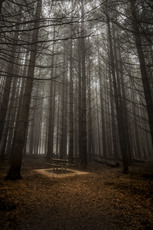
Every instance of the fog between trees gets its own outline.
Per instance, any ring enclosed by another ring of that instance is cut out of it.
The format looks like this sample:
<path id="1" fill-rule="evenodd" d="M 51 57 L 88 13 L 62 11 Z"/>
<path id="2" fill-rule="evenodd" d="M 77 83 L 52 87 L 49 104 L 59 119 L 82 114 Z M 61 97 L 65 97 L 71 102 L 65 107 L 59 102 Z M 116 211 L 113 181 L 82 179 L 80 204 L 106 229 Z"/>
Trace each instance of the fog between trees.
<path id="1" fill-rule="evenodd" d="M 41 0 L 37 1 L 29 0 L 3 0 L 0 4 L 0 134 L 0 160 L 3 161 L 5 157 L 10 159 L 10 168 L 7 179 L 19 179 L 23 156 L 35 156 L 44 154 L 48 160 L 53 157 L 68 158 L 71 163 L 79 161 L 82 167 L 86 167 L 87 163 L 98 156 L 105 159 L 122 160 L 124 174 L 128 172 L 128 166 L 132 160 L 139 159 L 148 160 L 152 158 L 153 130 L 153 49 L 153 4 L 151 0 L 108 1 L 102 0 L 85 0 L 75 1 Z"/>

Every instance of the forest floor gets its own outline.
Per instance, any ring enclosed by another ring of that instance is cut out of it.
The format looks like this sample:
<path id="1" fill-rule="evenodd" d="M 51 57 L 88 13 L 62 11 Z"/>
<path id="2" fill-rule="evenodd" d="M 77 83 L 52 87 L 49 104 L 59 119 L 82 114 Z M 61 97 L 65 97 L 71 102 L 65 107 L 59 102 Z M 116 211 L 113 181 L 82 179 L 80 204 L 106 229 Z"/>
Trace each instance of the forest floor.
<path id="1" fill-rule="evenodd" d="M 75 230 L 136 230 L 153 230 L 153 162 L 149 163 L 139 163 L 133 164 L 130 168 L 130 173 L 127 175 L 122 174 L 122 167 L 114 168 L 95 162 L 89 164 L 86 170 L 81 170 L 77 168 L 82 173 L 67 173 L 55 176 L 48 169 L 46 175 L 43 170 L 46 168 L 44 159 L 28 159 L 23 161 L 22 170 L 23 179 L 18 181 L 5 181 L 4 178 L 6 175 L 8 168 L 7 162 L 0 167 L 0 229 L 3 230 Z"/>

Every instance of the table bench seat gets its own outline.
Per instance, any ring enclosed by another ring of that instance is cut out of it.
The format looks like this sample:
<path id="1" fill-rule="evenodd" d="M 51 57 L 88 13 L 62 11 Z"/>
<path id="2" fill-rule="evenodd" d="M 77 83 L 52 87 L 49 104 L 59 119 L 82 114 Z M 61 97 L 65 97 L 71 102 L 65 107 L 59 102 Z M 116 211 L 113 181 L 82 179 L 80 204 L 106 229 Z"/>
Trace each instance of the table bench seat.
<path id="1" fill-rule="evenodd" d="M 47 165 L 53 169 L 53 173 L 54 172 L 62 171 L 63 173 L 67 171 L 68 163 L 69 162 L 65 162 L 61 160 L 61 163 L 60 160 L 56 161 L 52 161 L 48 163 L 45 164 Z"/>

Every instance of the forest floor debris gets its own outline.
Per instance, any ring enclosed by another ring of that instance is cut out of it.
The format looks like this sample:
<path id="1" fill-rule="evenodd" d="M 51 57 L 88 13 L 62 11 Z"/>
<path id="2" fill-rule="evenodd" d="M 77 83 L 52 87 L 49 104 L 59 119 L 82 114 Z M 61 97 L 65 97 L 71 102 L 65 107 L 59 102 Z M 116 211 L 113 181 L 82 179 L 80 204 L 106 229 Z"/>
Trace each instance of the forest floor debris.
<path id="1" fill-rule="evenodd" d="M 23 179 L 18 181 L 5 181 L 4 178 L 6 175 L 8 168 L 7 164 L 2 165 L 0 169 L 0 229 L 5 230 L 123 230 L 153 230 L 153 181 L 151 176 L 153 173 L 153 163 L 136 163 L 131 166 L 129 175 L 124 175 L 121 168 L 112 168 L 96 162 L 90 163 L 86 170 L 76 169 L 81 172 L 86 172 L 86 174 L 78 175 L 74 173 L 70 176 L 61 178 L 43 175 L 34 170 L 44 170 L 45 160 L 41 159 L 28 159 L 23 161 L 22 172 Z"/>

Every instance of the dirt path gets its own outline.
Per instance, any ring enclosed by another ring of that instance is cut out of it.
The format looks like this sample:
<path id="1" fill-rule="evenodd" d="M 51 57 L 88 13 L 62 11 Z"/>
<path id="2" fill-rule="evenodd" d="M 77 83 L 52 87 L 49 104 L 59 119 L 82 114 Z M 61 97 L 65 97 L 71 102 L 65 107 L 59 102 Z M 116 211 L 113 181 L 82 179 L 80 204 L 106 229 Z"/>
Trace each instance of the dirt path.
<path id="1" fill-rule="evenodd" d="M 36 172 L 32 169 L 42 168 L 42 165 L 36 165 L 27 162 L 23 165 L 22 174 L 24 179 L 16 182 L 8 181 L 3 181 L 6 168 L 1 169 L 0 173 L 0 229 L 35 230 L 101 230 L 126 229 L 130 230 L 143 229 L 149 230 L 153 229 L 153 183 L 151 179 L 147 179 L 137 176 L 126 176 L 121 174 L 121 169 L 112 169 L 102 165 L 94 165 L 88 170 L 88 174 L 82 175 L 83 174 L 60 178 L 49 177 Z"/>

